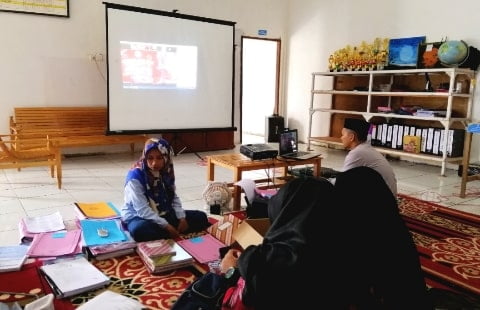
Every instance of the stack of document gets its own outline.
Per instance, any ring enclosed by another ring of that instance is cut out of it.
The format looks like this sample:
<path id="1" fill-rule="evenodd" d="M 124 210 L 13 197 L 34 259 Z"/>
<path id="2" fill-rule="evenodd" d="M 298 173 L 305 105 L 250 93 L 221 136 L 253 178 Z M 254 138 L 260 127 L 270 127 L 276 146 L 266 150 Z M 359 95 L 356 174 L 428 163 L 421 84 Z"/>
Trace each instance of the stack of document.
<path id="1" fill-rule="evenodd" d="M 21 243 L 27 243 L 32 242 L 35 235 L 39 233 L 59 231 L 66 229 L 61 215 L 58 211 L 51 214 L 40 216 L 22 218 L 19 223 L 19 231 L 21 239 Z"/>
<path id="2" fill-rule="evenodd" d="M 128 231 L 123 231 L 127 237 L 125 241 L 111 243 L 107 244 L 90 246 L 84 248 L 84 253 L 86 253 L 88 258 L 93 258 L 97 260 L 103 260 L 130 254 L 134 253 L 137 246 L 137 244 L 133 239 Z"/>
<path id="3" fill-rule="evenodd" d="M 127 237 L 124 230 L 122 228 L 120 219 L 109 219 L 101 220 L 85 219 L 80 221 L 80 226 L 81 226 L 84 245 L 89 247 L 92 246 L 102 245 L 126 241 Z"/>
<path id="4" fill-rule="evenodd" d="M 160 240 L 150 241 L 142 243 L 138 243 L 137 252 L 144 263 L 148 271 L 153 274 L 160 273 L 192 265 L 195 261 L 193 257 L 174 241 L 170 239 L 166 240 Z"/>
<path id="5" fill-rule="evenodd" d="M 176 252 L 174 248 L 174 241 L 171 239 L 162 239 L 160 240 L 144 242 L 140 242 L 137 244 L 138 248 L 138 251 L 142 253 L 142 255 L 153 261 L 154 265 L 160 265 L 164 262 L 168 261 L 172 256 L 176 255 Z"/>
<path id="6" fill-rule="evenodd" d="M 27 252 L 29 247 L 25 245 L 16 245 L 12 246 L 0 246 L 0 272 L 16 271 L 20 270 L 22 266 L 27 258 Z"/>
<path id="7" fill-rule="evenodd" d="M 79 256 L 72 259 L 65 259 L 51 264 L 45 265 L 40 267 L 40 270 L 55 294 L 59 298 L 63 298 L 72 296 L 103 287 L 109 284 L 111 280 L 107 276 L 91 263 L 84 256 Z"/>
<path id="8" fill-rule="evenodd" d="M 141 303 L 136 300 L 114 292 L 112 291 L 106 290 L 84 304 L 80 305 L 76 310 L 88 310 L 111 309 L 134 310 L 138 310 L 147 309 Z"/>
<path id="9" fill-rule="evenodd" d="M 86 253 L 88 258 L 94 258 L 98 260 L 102 260 L 129 254 L 134 253 L 137 244 L 130 235 L 128 231 L 124 230 L 120 219 L 105 219 L 101 220 L 91 219 L 85 219 L 80 221 L 80 225 L 82 229 L 82 243 L 84 247 L 84 253 Z"/>

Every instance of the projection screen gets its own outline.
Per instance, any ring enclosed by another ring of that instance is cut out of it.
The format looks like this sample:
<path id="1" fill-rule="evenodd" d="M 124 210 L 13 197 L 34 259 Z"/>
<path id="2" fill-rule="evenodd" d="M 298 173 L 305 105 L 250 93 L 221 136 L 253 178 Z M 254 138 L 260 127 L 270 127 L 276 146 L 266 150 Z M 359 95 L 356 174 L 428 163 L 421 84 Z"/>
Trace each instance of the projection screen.
<path id="1" fill-rule="evenodd" d="M 234 130 L 234 43 L 235 23 L 221 20 L 115 4 L 106 3 L 106 17 L 108 113 L 108 133 L 113 134 L 172 132 L 203 130 Z"/>

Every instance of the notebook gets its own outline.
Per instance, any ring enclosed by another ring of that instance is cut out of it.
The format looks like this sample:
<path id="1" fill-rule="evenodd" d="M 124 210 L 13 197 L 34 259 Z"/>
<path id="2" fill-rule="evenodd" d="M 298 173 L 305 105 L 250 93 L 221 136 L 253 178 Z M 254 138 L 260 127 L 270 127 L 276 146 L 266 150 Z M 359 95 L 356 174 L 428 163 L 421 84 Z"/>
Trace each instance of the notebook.
<path id="1" fill-rule="evenodd" d="M 298 151 L 298 129 L 289 129 L 280 133 L 279 154 L 280 157 L 288 159 L 308 159 L 316 157 L 322 155 L 319 153 L 312 152 L 306 151 Z"/>

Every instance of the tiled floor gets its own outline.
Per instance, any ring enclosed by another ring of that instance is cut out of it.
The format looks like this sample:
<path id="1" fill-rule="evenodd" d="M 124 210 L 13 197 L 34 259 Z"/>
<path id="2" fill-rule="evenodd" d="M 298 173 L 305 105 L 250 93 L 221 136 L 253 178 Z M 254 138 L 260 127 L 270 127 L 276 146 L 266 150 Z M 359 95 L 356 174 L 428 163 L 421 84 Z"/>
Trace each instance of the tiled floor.
<path id="1" fill-rule="evenodd" d="M 37 216 L 59 211 L 67 224 L 71 224 L 75 218 L 73 203 L 78 202 L 110 201 L 119 207 L 123 204 L 123 188 L 126 172 L 140 154 L 114 154 L 67 157 L 63 162 L 63 186 L 61 190 L 57 189 L 56 181 L 50 177 L 49 172 L 46 168 L 26 168 L 19 172 L 15 169 L 0 170 L 0 245 L 12 245 L 19 243 L 18 223 L 21 218 L 28 216 Z M 459 197 L 460 177 L 458 177 L 456 169 L 446 169 L 446 176 L 440 176 L 440 167 L 395 160 L 391 162 L 397 175 L 399 192 L 471 213 L 480 214 L 480 181 L 467 183 L 467 197 L 463 199 Z M 186 209 L 205 209 L 202 193 L 206 185 L 206 163 L 199 159 L 210 154 L 234 152 L 238 150 L 229 150 L 207 153 L 182 153 L 174 158 L 178 193 Z M 340 170 L 346 151 L 315 146 L 323 155 L 322 166 Z M 215 175 L 217 181 L 232 181 L 232 171 L 222 168 L 216 168 Z M 245 172 L 244 178 L 266 177 L 266 171 Z M 243 143 L 252 143 L 263 142 L 257 138 Z"/>

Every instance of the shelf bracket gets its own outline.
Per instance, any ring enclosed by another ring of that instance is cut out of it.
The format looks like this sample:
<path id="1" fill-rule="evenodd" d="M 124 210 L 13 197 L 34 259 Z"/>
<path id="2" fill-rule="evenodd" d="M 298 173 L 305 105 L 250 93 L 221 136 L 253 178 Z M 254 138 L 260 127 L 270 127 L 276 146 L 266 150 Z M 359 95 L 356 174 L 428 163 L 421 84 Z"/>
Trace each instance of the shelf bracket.
<path id="1" fill-rule="evenodd" d="M 444 120 L 440 121 L 440 122 L 444 128 L 450 127 L 451 123 L 452 122 L 447 120 Z"/>
<path id="2" fill-rule="evenodd" d="M 365 113 L 363 116 L 366 121 L 369 122 L 370 122 L 370 120 L 372 117 L 373 116 L 369 114 L 365 115 Z"/>

